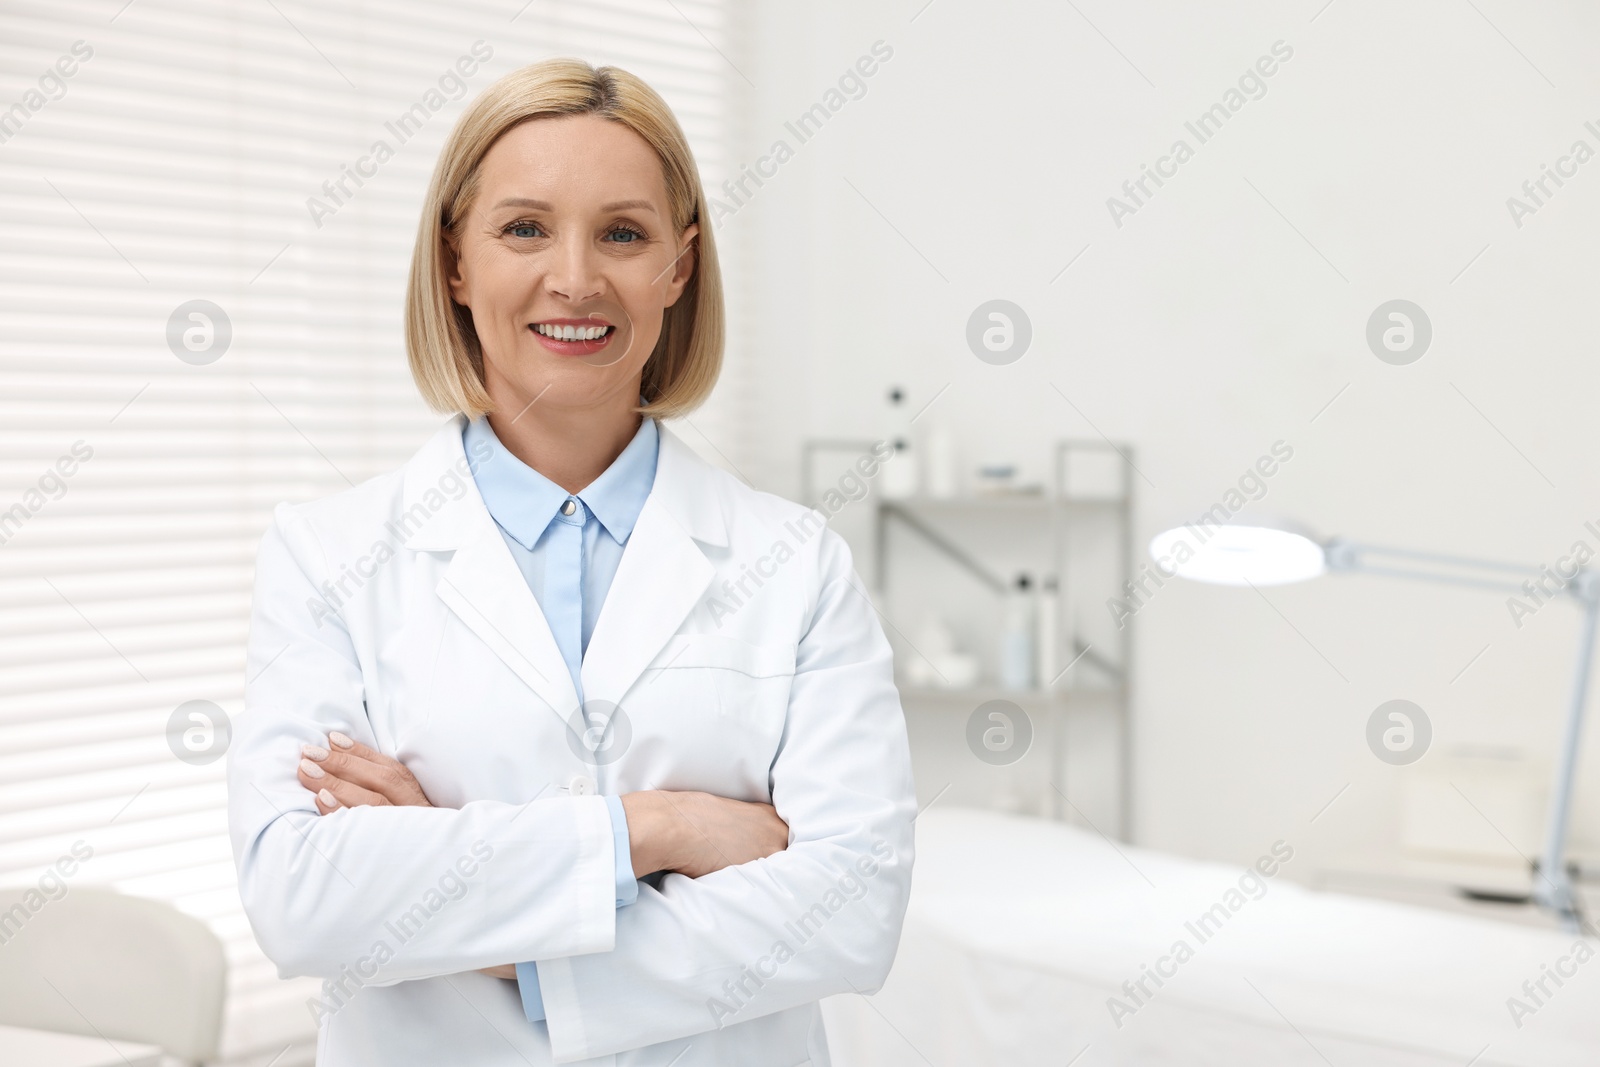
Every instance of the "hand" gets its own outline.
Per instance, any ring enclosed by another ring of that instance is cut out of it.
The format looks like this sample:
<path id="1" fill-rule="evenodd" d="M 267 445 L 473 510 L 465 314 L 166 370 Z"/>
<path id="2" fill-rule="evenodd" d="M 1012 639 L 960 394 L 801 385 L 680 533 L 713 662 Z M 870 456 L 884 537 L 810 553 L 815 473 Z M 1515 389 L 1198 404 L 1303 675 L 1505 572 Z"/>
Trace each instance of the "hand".
<path id="1" fill-rule="evenodd" d="M 328 734 L 330 747 L 304 745 L 298 776 L 303 786 L 317 793 L 316 802 L 319 814 L 326 814 L 340 807 L 379 806 L 433 806 L 408 768 L 398 761 L 379 753 L 339 732 Z M 517 980 L 513 963 L 480 969 L 495 978 Z M 321 778 L 309 773 L 311 767 L 321 770 Z"/>
<path id="2" fill-rule="evenodd" d="M 314 793 L 318 812 L 325 815 L 341 807 L 382 806 L 433 806 L 411 772 L 399 761 L 377 752 L 339 732 L 328 734 L 329 746 L 303 745 L 298 777 L 301 784 Z"/>
<path id="3" fill-rule="evenodd" d="M 629 830 L 631 859 L 636 878 L 664 869 L 697 878 L 726 867 L 764 858 L 788 847 L 788 826 L 769 803 L 738 801 L 703 792 L 651 790 L 623 795 L 622 800 Z"/>

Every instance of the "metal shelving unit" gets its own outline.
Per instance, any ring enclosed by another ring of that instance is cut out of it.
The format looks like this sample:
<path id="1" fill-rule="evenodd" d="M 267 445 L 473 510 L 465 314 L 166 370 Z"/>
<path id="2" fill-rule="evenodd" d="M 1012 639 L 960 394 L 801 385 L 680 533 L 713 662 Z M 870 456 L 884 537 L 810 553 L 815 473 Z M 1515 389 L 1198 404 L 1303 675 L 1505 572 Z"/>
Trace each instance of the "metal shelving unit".
<path id="1" fill-rule="evenodd" d="M 1077 664 L 1049 684 L 1017 692 L 986 681 L 970 687 L 948 688 L 899 685 L 907 707 L 957 704 L 974 707 L 993 699 L 1009 699 L 1030 712 L 1040 711 L 1052 727 L 1051 779 L 1059 781 L 1066 771 L 1066 715 L 1075 705 L 1111 701 L 1117 717 L 1117 827 L 1101 828 L 1127 839 L 1133 816 L 1131 690 L 1133 655 L 1130 626 L 1117 631 L 1110 648 L 1083 639 L 1075 631 L 1075 606 L 1086 592 L 1070 579 L 1075 542 L 1085 520 L 1109 520 L 1116 525 L 1117 571 L 1105 585 L 1116 596 L 1123 596 L 1123 583 L 1131 580 L 1134 551 L 1132 541 L 1132 447 L 1098 440 L 1066 439 L 1056 443 L 1052 484 L 1037 493 L 972 494 L 951 498 L 919 496 L 889 499 L 873 495 L 870 581 L 881 608 L 886 605 L 891 578 L 891 530 L 898 525 L 938 552 L 954 569 L 970 576 L 999 597 L 1007 592 L 1009 584 L 942 528 L 942 522 L 996 519 L 1044 524 L 1049 538 L 1049 570 L 1059 581 L 1057 632 L 1062 643 L 1055 656 L 1062 665 Z M 1078 497 L 1069 481 L 1075 455 L 1115 453 L 1121 481 L 1114 496 Z M 802 500 L 815 502 L 813 471 L 815 457 L 824 452 L 869 452 L 874 442 L 862 440 L 813 440 L 804 444 L 802 459 Z M 1047 807 L 1057 819 L 1067 816 L 1061 796 L 1051 790 Z"/>

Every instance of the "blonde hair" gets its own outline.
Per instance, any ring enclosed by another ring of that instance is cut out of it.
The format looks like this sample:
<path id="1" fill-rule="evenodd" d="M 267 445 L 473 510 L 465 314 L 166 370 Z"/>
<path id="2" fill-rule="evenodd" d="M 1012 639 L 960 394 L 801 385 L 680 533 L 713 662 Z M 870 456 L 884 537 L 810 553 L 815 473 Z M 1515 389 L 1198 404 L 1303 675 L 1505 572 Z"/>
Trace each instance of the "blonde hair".
<path id="1" fill-rule="evenodd" d="M 678 300 L 664 314 L 660 337 L 645 364 L 641 386 L 645 416 L 668 417 L 687 413 L 705 400 L 717 380 L 722 360 L 725 331 L 722 284 L 715 245 L 704 209 L 706 199 L 688 142 L 666 102 L 640 78 L 618 67 L 594 67 L 580 60 L 560 57 L 523 67 L 496 81 L 468 106 L 445 142 L 429 185 L 412 257 L 406 297 L 405 338 L 411 372 L 426 403 L 440 413 L 463 412 L 472 418 L 494 407 L 484 386 L 483 352 L 468 308 L 454 303 L 448 283 L 453 257 L 445 237 L 457 235 L 478 190 L 480 163 L 494 143 L 517 124 L 544 116 L 594 114 L 623 124 L 645 139 L 661 161 L 675 236 L 694 223 L 702 224 L 692 244 L 695 268 Z"/>

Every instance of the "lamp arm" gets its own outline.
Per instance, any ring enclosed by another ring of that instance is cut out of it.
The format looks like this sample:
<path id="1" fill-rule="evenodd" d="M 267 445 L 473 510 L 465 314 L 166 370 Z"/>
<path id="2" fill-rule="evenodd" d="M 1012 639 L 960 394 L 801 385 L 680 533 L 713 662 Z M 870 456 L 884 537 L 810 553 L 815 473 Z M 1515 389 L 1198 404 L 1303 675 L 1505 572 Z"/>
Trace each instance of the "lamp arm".
<path id="1" fill-rule="evenodd" d="M 1566 863 L 1566 840 L 1570 821 L 1577 759 L 1597 632 L 1600 628 L 1600 574 L 1580 565 L 1571 576 L 1554 575 L 1561 584 L 1553 591 L 1538 583 L 1548 568 L 1537 568 L 1412 550 L 1366 545 L 1335 538 L 1323 545 L 1328 571 L 1385 575 L 1529 594 L 1523 585 L 1495 575 L 1515 574 L 1552 597 L 1558 592 L 1575 598 L 1584 608 L 1576 660 L 1547 813 L 1544 845 L 1533 891 L 1534 900 L 1558 916 L 1568 931 L 1579 932 L 1585 923 Z M 1374 565 L 1368 557 L 1391 558 L 1400 561 L 1397 565 Z"/>
<path id="2" fill-rule="evenodd" d="M 1323 545 L 1329 572 L 1363 573 L 1428 581 L 1527 595 L 1525 584 L 1531 580 L 1536 585 L 1545 568 L 1475 559 L 1438 553 L 1374 545 L 1333 538 Z M 1563 593 L 1586 604 L 1600 602 L 1600 576 L 1580 566 L 1571 577 L 1556 576 L 1562 583 L 1554 592 L 1541 585 L 1548 596 Z M 1516 575 L 1524 579 L 1521 583 L 1496 575 Z M 1371 562 L 1373 558 L 1380 560 L 1392 558 L 1396 563 Z"/>
<path id="3" fill-rule="evenodd" d="M 1540 903 L 1560 916 L 1569 931 L 1578 932 L 1582 921 L 1580 903 L 1574 891 L 1565 859 L 1565 849 L 1572 805 L 1576 768 L 1597 629 L 1600 625 L 1600 602 L 1589 600 L 1586 604 L 1566 716 L 1564 721 L 1555 778 L 1552 783 L 1544 846 L 1534 896 Z"/>

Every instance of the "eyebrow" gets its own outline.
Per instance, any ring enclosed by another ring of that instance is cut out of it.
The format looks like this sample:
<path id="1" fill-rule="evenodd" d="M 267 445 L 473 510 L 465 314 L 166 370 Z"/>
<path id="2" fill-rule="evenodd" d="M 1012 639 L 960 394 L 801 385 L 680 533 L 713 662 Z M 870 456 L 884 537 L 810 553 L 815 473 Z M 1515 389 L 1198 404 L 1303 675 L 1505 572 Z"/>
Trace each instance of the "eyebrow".
<path id="1" fill-rule="evenodd" d="M 548 201 L 526 198 L 507 198 L 497 204 L 495 208 L 512 207 L 523 207 L 553 212 L 553 207 Z M 608 212 L 632 209 L 641 209 L 657 213 L 655 205 L 645 200 L 625 200 L 602 205 L 599 210 L 603 212 Z"/>

